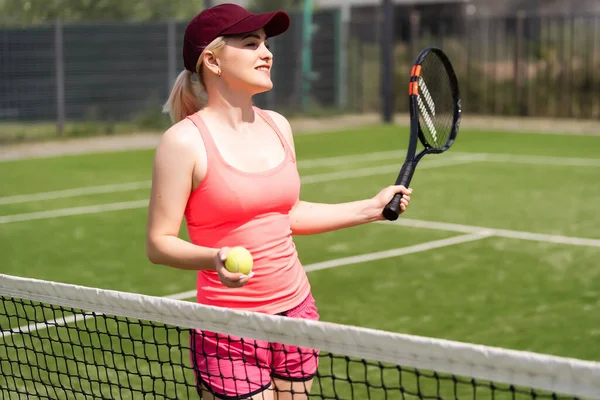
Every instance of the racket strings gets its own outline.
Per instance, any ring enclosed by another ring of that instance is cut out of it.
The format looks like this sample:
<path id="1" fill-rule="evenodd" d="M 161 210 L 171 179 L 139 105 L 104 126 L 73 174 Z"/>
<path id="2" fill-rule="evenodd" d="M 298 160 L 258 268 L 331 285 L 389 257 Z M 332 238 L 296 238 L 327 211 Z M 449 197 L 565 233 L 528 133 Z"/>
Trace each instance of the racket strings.
<path id="1" fill-rule="evenodd" d="M 450 138 L 454 119 L 454 104 L 453 93 L 445 66 L 436 54 L 430 52 L 423 61 L 422 66 L 422 71 L 418 81 L 418 90 L 417 103 L 419 111 L 419 121 L 422 132 L 426 141 L 431 147 L 440 149 L 444 147 Z"/>

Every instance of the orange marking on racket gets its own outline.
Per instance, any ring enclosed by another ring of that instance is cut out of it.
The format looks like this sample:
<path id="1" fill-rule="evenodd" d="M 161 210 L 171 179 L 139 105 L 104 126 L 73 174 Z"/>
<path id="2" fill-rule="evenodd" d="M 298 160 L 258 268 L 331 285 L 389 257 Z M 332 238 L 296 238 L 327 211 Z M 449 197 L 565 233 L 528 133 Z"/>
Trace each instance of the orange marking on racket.
<path id="1" fill-rule="evenodd" d="M 417 65 L 414 71 L 413 76 L 417 77 L 421 77 L 420 76 L 422 70 L 422 66 L 421 65 Z"/>
<path id="2" fill-rule="evenodd" d="M 412 88 L 409 94 L 413 95 L 414 94 L 415 96 L 419 94 L 419 83 L 417 82 L 413 82 L 412 84 Z"/>
<path id="3" fill-rule="evenodd" d="M 409 85 L 409 96 L 412 95 L 418 95 L 418 82 L 411 82 Z"/>

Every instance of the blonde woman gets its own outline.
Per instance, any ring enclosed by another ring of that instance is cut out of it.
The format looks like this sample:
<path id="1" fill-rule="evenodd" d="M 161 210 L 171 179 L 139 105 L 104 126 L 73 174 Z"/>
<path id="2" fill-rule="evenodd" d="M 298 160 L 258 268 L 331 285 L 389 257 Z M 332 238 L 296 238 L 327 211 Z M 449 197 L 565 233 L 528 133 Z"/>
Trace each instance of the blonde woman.
<path id="1" fill-rule="evenodd" d="M 186 28 L 183 46 L 184 71 L 177 78 L 165 108 L 175 124 L 162 136 L 155 155 L 147 231 L 147 255 L 151 262 L 187 270 L 197 270 L 197 301 L 203 304 L 315 320 L 319 318 L 307 276 L 299 260 L 292 236 L 314 234 L 340 229 L 383 219 L 382 210 L 396 192 L 404 193 L 400 211 L 405 211 L 409 203 L 411 190 L 398 186 L 387 186 L 372 198 L 340 204 L 310 203 L 299 199 L 300 183 L 290 124 L 282 115 L 255 107 L 251 99 L 254 95 L 272 89 L 273 54 L 269 50 L 268 39 L 285 32 L 289 28 L 290 18 L 284 11 L 256 14 L 233 4 L 224 4 L 204 10 L 192 20 Z M 307 399 L 318 364 L 318 353 L 314 350 L 219 335 L 204 330 L 191 333 L 191 359 L 196 375 L 198 390 L 203 399 L 251 398 L 256 399 Z M 243 246 L 251 252 L 254 262 L 253 272 L 247 276 L 229 271 L 223 266 L 228 250 L 234 246 Z M 190 236 L 190 243 L 177 237 L 183 216 Z"/>

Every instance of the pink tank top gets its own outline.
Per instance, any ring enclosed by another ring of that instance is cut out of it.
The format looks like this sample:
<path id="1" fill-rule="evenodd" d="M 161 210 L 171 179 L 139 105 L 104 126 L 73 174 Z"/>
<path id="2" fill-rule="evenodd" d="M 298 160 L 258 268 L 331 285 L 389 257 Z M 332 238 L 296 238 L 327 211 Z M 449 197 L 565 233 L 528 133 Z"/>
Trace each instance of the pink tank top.
<path id="1" fill-rule="evenodd" d="M 203 139 L 207 155 L 207 169 L 205 179 L 190 195 L 184 214 L 191 242 L 197 245 L 214 248 L 242 246 L 250 251 L 254 260 L 254 275 L 246 285 L 240 288 L 227 288 L 220 282 L 217 272 L 212 270 L 199 270 L 197 276 L 197 302 L 204 304 L 274 314 L 288 310 L 300 304 L 310 293 L 310 285 L 292 240 L 289 212 L 299 198 L 300 180 L 294 156 L 285 138 L 269 115 L 255 107 L 255 112 L 267 122 L 280 139 L 285 152 L 284 160 L 278 166 L 263 172 L 244 172 L 228 164 L 220 154 L 211 134 L 200 116 L 195 114 L 188 117 L 197 127 Z"/>

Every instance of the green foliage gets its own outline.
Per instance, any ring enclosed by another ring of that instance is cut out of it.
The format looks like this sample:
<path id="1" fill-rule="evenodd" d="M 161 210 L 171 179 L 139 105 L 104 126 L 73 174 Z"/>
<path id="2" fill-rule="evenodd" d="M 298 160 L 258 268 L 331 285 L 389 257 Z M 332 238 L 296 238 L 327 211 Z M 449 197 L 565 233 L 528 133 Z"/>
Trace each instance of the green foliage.
<path id="1" fill-rule="evenodd" d="M 302 4 L 302 0 L 252 0 L 249 2 L 248 9 L 257 12 L 262 12 L 279 10 L 292 11 L 301 8 Z"/>
<path id="2" fill-rule="evenodd" d="M 128 21 L 179 19 L 189 18 L 202 10 L 204 6 L 202 1 L 197 2 L 185 0 L 51 0 L 0 0 L 0 25 L 9 26 L 22 26 L 52 22 L 59 18 L 66 22 L 95 21 L 105 20 Z"/>
<path id="3" fill-rule="evenodd" d="M 0 0 L 0 26 L 23 26 L 49 23 L 59 18 L 66 22 L 97 21 L 107 20 L 116 21 L 138 21 L 176 19 L 187 19 L 193 17 L 205 7 L 205 1 L 172 0 L 42 0 Z M 252 0 L 248 7 L 255 11 L 269 11 L 282 9 L 288 11 L 296 10 L 302 6 L 302 0 Z"/>

